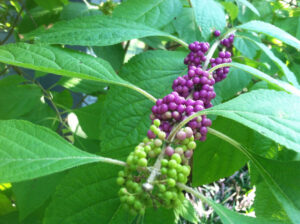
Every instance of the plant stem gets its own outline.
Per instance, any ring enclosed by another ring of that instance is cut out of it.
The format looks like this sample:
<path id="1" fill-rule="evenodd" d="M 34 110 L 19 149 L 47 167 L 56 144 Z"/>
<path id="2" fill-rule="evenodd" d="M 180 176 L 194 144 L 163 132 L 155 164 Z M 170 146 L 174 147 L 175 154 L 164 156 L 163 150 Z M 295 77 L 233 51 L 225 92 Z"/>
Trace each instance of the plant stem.
<path id="1" fill-rule="evenodd" d="M 187 49 L 188 49 L 188 44 L 184 41 L 174 36 L 170 35 L 168 35 L 169 38 L 174 41 L 180 44 Z"/>
<path id="2" fill-rule="evenodd" d="M 205 62 L 203 68 L 203 70 L 206 70 L 210 61 L 210 60 L 212 57 L 214 53 L 221 41 L 221 40 L 225 38 L 231 34 L 236 32 L 236 30 L 237 29 L 233 28 L 231 29 L 230 29 L 223 35 L 216 40 L 209 50 L 207 54 Z"/>
<path id="3" fill-rule="evenodd" d="M 22 6 L 18 14 L 17 15 L 17 16 L 14 21 L 8 33 L 4 39 L 0 42 L 0 45 L 4 44 L 10 37 L 13 33 L 14 29 L 18 22 L 21 15 L 23 11 L 24 7 Z"/>
<path id="4" fill-rule="evenodd" d="M 100 157 L 99 161 L 105 163 L 112 164 L 120 166 L 126 166 L 128 165 L 124 162 L 119 160 L 103 157 Z"/>
<path id="5" fill-rule="evenodd" d="M 126 87 L 129 88 L 130 88 L 140 93 L 146 97 L 153 102 L 154 102 L 155 104 L 157 99 L 153 96 L 144 90 L 134 85 L 130 84 L 129 85 L 128 84 L 124 85 L 121 85 Z"/>

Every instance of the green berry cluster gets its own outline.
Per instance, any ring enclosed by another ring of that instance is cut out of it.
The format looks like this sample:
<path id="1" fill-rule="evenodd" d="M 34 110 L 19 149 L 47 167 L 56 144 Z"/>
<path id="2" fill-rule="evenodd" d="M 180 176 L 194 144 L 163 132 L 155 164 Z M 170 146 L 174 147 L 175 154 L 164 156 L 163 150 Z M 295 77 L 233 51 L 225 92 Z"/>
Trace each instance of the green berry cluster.
<path id="1" fill-rule="evenodd" d="M 159 120 L 154 120 L 153 124 L 151 125 L 150 130 L 155 134 L 155 138 L 150 139 L 146 137 L 138 146 L 136 146 L 134 151 L 129 154 L 126 161 L 127 165 L 124 170 L 120 171 L 117 180 L 117 184 L 121 186 L 119 193 L 120 199 L 124 207 L 128 209 L 132 215 L 140 214 L 144 214 L 146 207 L 156 207 L 174 208 L 180 205 L 185 198 L 181 189 L 177 187 L 176 182 L 185 184 L 188 180 L 191 169 L 189 165 L 190 151 L 196 148 L 196 143 L 194 142 L 193 133 L 190 128 L 183 128 L 178 132 L 174 143 L 170 144 L 165 142 L 166 133 L 159 129 L 160 124 Z M 146 183 L 149 176 L 158 157 L 162 152 L 164 149 L 164 155 L 160 165 L 160 170 L 152 184 L 153 188 L 149 191 L 144 189 L 142 185 Z"/>

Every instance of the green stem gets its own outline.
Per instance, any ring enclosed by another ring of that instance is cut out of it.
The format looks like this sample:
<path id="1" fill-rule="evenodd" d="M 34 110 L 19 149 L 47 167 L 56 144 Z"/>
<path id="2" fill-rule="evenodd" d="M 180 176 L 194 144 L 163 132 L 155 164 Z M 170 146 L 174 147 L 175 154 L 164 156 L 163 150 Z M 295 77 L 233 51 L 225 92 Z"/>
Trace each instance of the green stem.
<path id="1" fill-rule="evenodd" d="M 221 41 L 221 40 L 225 38 L 231 34 L 236 32 L 236 30 L 237 29 L 233 28 L 231 29 L 230 29 L 223 35 L 216 40 L 209 50 L 206 56 L 206 58 L 203 68 L 203 70 L 206 70 L 210 61 L 210 60 L 212 57 L 214 53 Z"/>
<path id="2" fill-rule="evenodd" d="M 103 157 L 99 157 L 99 162 L 108 163 L 108 164 L 112 164 L 120 166 L 127 166 L 127 165 L 126 163 L 122 161 L 109 158 Z"/>
<path id="3" fill-rule="evenodd" d="M 130 84 L 121 84 L 121 86 L 125 86 L 126 87 L 134 90 L 140 93 L 146 97 L 153 102 L 154 102 L 155 104 L 157 99 L 153 96 L 144 90 L 134 85 Z"/>
<path id="4" fill-rule="evenodd" d="M 174 41 L 180 44 L 187 49 L 189 49 L 188 46 L 188 44 L 184 41 L 174 36 L 170 35 L 168 35 L 169 38 Z"/>

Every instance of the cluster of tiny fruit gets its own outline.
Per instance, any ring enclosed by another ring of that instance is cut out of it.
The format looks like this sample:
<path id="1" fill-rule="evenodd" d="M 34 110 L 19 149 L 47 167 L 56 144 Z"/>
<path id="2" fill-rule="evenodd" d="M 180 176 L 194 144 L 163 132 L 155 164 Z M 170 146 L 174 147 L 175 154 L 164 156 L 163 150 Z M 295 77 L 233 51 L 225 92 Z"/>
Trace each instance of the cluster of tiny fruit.
<path id="1" fill-rule="evenodd" d="M 157 207 L 174 208 L 180 205 L 185 198 L 183 192 L 175 183 L 187 183 L 191 170 L 189 164 L 196 146 L 195 140 L 205 141 L 208 128 L 213 123 L 204 115 L 198 116 L 188 122 L 186 127 L 181 128 L 176 134 L 172 132 L 177 125 L 188 117 L 200 111 L 212 106 L 211 100 L 216 97 L 213 85 L 218 82 L 224 79 L 229 71 L 228 67 L 219 68 L 215 72 L 211 74 L 203 68 L 202 64 L 207 60 L 206 55 L 210 47 L 209 43 L 197 41 L 189 45 L 190 52 L 183 62 L 189 67 L 186 74 L 175 79 L 172 86 L 173 92 L 158 100 L 152 108 L 152 112 L 150 116 L 152 123 L 146 137 L 127 158 L 127 165 L 124 170 L 120 171 L 116 182 L 121 186 L 119 193 L 120 199 L 122 203 L 133 215 L 140 214 L 144 214 L 147 207 L 159 208 Z M 228 51 L 219 51 L 218 57 L 210 59 L 210 68 L 219 64 L 231 62 L 231 53 Z M 234 37 L 231 35 L 226 42 L 232 43 Z M 215 31 L 213 35 L 220 36 L 219 32 Z M 154 172 L 154 178 L 150 178 Z"/>

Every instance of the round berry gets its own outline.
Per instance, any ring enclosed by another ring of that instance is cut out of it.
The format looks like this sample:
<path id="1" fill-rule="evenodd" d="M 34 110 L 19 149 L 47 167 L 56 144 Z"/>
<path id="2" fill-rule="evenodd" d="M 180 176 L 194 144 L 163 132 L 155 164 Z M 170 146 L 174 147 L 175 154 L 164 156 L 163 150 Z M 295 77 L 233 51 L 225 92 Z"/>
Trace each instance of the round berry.
<path id="1" fill-rule="evenodd" d="M 175 179 L 177 177 L 177 173 L 176 169 L 172 168 L 173 169 L 169 169 L 168 172 L 168 176 Z"/>
<path id="2" fill-rule="evenodd" d="M 179 165 L 181 162 L 181 156 L 179 154 L 175 153 L 171 156 L 171 159 L 175 160 Z"/>
<path id="3" fill-rule="evenodd" d="M 189 167 L 185 165 L 185 166 L 182 167 L 182 173 L 186 176 L 188 176 L 190 173 L 190 167 Z"/>
<path id="4" fill-rule="evenodd" d="M 177 139 L 182 140 L 184 140 L 186 137 L 186 133 L 183 131 L 179 131 L 176 135 Z"/>
<path id="5" fill-rule="evenodd" d="M 127 203 L 131 205 L 133 205 L 135 201 L 135 197 L 133 195 L 129 195 L 127 198 Z"/>
<path id="6" fill-rule="evenodd" d="M 168 178 L 167 181 L 167 185 L 171 187 L 174 187 L 176 185 L 176 181 L 172 178 Z"/>
<path id="7" fill-rule="evenodd" d="M 193 141 L 192 141 L 188 143 L 187 148 L 190 149 L 195 149 L 196 147 L 196 143 Z"/>
<path id="8" fill-rule="evenodd" d="M 174 154 L 174 150 L 171 146 L 167 146 L 165 149 L 165 154 L 169 156 L 172 156 Z"/>
<path id="9" fill-rule="evenodd" d="M 125 179 L 122 177 L 118 177 L 117 180 L 117 184 L 119 185 L 123 185 L 125 183 Z"/>
<path id="10" fill-rule="evenodd" d="M 168 165 L 168 160 L 167 159 L 163 159 L 161 160 L 161 164 L 163 167 L 167 167 Z"/>
<path id="11" fill-rule="evenodd" d="M 154 145 L 158 147 L 160 147 L 162 145 L 162 141 L 159 139 L 155 139 L 154 141 Z"/>
<path id="12" fill-rule="evenodd" d="M 160 171 L 162 175 L 163 175 L 167 174 L 168 170 L 167 168 L 163 167 L 162 167 Z"/>
<path id="13" fill-rule="evenodd" d="M 138 160 L 138 165 L 141 167 L 146 167 L 147 165 L 147 159 L 146 158 L 142 158 Z"/>
<path id="14" fill-rule="evenodd" d="M 153 122 L 156 127 L 159 127 L 160 125 L 160 120 L 159 119 L 155 119 Z"/>
<path id="15" fill-rule="evenodd" d="M 158 134 L 158 138 L 162 140 L 164 140 L 166 137 L 166 133 L 162 131 L 161 130 Z"/>
<path id="16" fill-rule="evenodd" d="M 168 167 L 171 168 L 176 168 L 177 166 L 177 161 L 173 159 L 172 158 L 169 162 L 168 160 Z"/>
<path id="17" fill-rule="evenodd" d="M 161 192 L 165 192 L 166 190 L 166 186 L 162 184 L 159 184 L 158 187 L 160 191 Z"/>
<path id="18" fill-rule="evenodd" d="M 167 200 L 171 200 L 173 197 L 173 196 L 172 192 L 168 191 L 167 190 L 164 194 L 164 195 Z"/>

